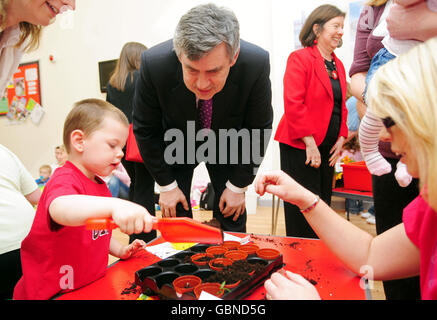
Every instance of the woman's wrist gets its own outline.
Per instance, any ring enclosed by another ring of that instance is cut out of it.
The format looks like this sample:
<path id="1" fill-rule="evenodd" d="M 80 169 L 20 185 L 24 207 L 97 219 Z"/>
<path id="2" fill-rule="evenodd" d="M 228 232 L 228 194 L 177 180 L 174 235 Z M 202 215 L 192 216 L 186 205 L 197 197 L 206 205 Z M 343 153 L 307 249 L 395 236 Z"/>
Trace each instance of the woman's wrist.
<path id="1" fill-rule="evenodd" d="M 308 149 L 309 146 L 310 147 L 317 147 L 313 136 L 306 136 L 302 138 L 302 140 Z"/>
<path id="2" fill-rule="evenodd" d="M 312 192 L 308 190 L 306 190 L 306 191 L 299 199 L 295 204 L 299 209 L 301 211 L 308 209 L 314 203 L 318 196 L 316 195 Z"/>
<path id="3" fill-rule="evenodd" d="M 309 213 L 311 211 L 316 207 L 320 200 L 320 198 L 317 194 L 314 199 L 312 203 L 305 207 L 300 209 L 301 213 L 304 214 Z"/>

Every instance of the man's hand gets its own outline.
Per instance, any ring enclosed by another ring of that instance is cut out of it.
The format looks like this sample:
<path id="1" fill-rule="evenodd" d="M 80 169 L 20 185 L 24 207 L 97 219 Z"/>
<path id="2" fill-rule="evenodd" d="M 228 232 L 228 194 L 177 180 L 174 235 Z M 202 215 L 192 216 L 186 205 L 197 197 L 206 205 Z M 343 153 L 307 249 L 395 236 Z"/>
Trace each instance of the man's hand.
<path id="1" fill-rule="evenodd" d="M 159 202 L 162 214 L 162 217 L 176 217 L 176 205 L 180 202 L 184 208 L 187 212 L 189 209 L 188 203 L 185 196 L 178 186 L 176 188 L 169 191 L 162 192 L 160 193 Z"/>
<path id="2" fill-rule="evenodd" d="M 227 188 L 225 188 L 220 199 L 219 206 L 221 212 L 225 218 L 230 217 L 234 214 L 233 221 L 236 221 L 240 215 L 244 213 L 245 207 L 245 193 L 236 193 Z"/>

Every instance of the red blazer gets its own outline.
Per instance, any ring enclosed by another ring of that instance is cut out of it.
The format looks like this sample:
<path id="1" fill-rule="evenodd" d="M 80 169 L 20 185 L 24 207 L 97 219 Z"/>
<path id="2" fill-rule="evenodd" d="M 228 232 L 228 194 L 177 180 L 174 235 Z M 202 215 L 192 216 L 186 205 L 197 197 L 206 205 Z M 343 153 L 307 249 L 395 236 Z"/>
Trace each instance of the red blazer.
<path id="1" fill-rule="evenodd" d="M 334 104 L 333 92 L 330 80 L 322 57 L 317 47 L 313 46 L 297 50 L 291 53 L 288 59 L 284 79 L 284 107 L 285 111 L 278 126 L 275 136 L 275 140 L 299 149 L 307 148 L 301 138 L 311 135 L 313 136 L 318 147 L 323 141 L 327 131 Z M 347 89 L 345 69 L 341 61 L 333 54 L 342 89 L 341 126 L 339 136 L 347 137 L 348 132 L 347 125 L 347 111 L 345 100 Z"/>

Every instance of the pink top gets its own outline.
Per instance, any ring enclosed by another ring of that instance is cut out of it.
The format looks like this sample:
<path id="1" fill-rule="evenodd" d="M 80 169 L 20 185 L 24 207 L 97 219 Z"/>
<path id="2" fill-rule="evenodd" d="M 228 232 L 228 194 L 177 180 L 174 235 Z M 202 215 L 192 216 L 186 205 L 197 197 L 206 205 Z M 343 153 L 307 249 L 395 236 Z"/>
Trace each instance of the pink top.
<path id="1" fill-rule="evenodd" d="M 93 181 L 89 179 L 68 160 L 65 165 L 57 169 L 45 187 L 41 197 L 30 233 L 23 241 L 21 247 L 21 256 L 23 275 L 15 287 L 13 299 L 49 299 L 59 293 L 79 288 L 103 276 L 107 268 L 111 231 L 105 230 L 98 231 L 86 230 L 85 226 L 71 227 L 59 225 L 51 219 L 48 210 L 53 200 L 60 196 L 77 194 L 112 197 L 103 180 Z"/>
<path id="2" fill-rule="evenodd" d="M 417 246 L 420 251 L 420 274 L 421 296 L 423 300 L 437 300 L 437 214 L 420 195 L 404 209 L 403 216 L 403 220 L 407 236 Z"/>

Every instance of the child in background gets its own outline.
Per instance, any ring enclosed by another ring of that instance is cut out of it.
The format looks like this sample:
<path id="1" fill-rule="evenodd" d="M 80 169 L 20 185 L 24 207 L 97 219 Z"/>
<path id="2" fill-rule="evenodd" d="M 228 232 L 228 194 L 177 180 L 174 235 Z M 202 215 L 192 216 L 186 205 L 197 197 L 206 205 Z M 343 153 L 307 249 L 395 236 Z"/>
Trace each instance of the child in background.
<path id="1" fill-rule="evenodd" d="M 57 163 L 51 165 L 52 171 L 52 173 L 59 167 L 63 166 L 67 160 L 68 159 L 68 155 L 64 145 L 60 145 L 56 147 L 55 148 L 55 157 L 57 161 Z"/>
<path id="2" fill-rule="evenodd" d="M 110 176 L 104 178 L 105 183 L 106 182 L 109 189 L 113 197 L 116 197 L 128 200 L 129 198 L 129 188 L 131 183 L 131 179 L 121 162 L 116 169 L 112 172 Z"/>
<path id="3" fill-rule="evenodd" d="M 49 180 L 50 176 L 51 176 L 52 170 L 51 166 L 47 165 L 42 165 L 39 169 L 40 178 L 35 180 L 38 186 L 42 191 L 44 187 Z"/>
<path id="4" fill-rule="evenodd" d="M 16 285 L 14 292 L 14 299 L 48 299 L 60 293 L 82 287 L 104 276 L 108 262 L 108 253 L 122 259 L 127 259 L 134 253 L 145 246 L 144 241 L 138 240 L 127 246 L 121 245 L 112 235 L 110 230 L 92 231 L 85 228 L 84 224 L 88 218 L 102 218 L 111 217 L 123 232 L 128 234 L 152 231 L 154 219 L 143 207 L 128 201 L 112 197 L 105 183 L 99 176 L 107 176 L 118 166 L 123 155 L 122 149 L 126 142 L 128 134 L 128 120 L 122 112 L 109 103 L 98 99 L 88 99 L 76 103 L 65 120 L 63 138 L 69 159 L 64 166 L 56 169 L 46 186 L 41 197 L 30 233 L 22 242 L 21 253 L 23 276 Z"/>
<path id="5" fill-rule="evenodd" d="M 372 224 L 376 224 L 375 217 L 375 213 L 373 204 L 366 213 L 364 210 L 364 204 L 362 200 L 358 200 L 346 199 L 346 206 L 351 214 L 360 214 L 361 217 L 365 219 L 367 223 Z M 363 161 L 363 157 L 360 151 L 360 147 L 358 138 L 359 137 L 355 136 L 344 144 L 342 153 L 339 159 L 343 160 L 346 156 L 350 160 L 354 162 Z"/>

